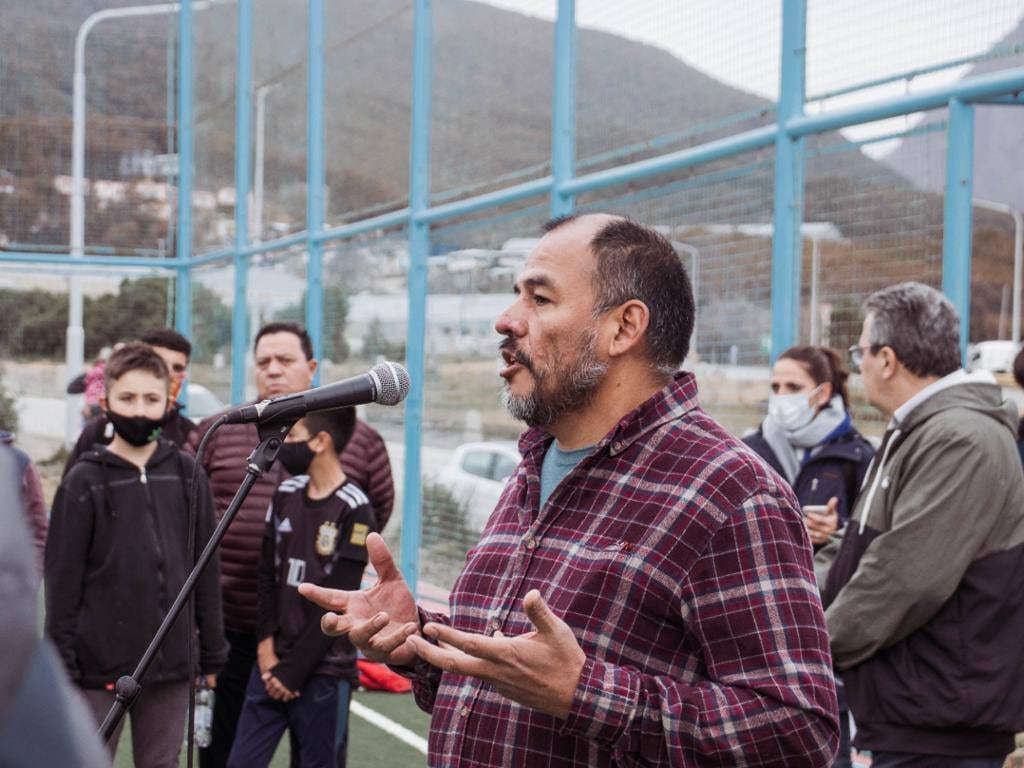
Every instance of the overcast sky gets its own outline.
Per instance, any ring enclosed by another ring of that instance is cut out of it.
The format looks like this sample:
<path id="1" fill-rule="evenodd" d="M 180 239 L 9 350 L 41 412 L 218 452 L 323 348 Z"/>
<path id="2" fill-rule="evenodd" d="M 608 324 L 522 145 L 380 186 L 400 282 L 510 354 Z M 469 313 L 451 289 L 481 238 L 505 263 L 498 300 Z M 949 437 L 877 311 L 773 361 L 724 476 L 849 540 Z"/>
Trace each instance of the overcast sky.
<path id="1" fill-rule="evenodd" d="M 808 96 L 902 72 L 984 52 L 1011 31 L 1024 15 L 1024 0 L 809 0 L 807 26 L 807 90 Z M 781 0 L 577 0 L 577 23 L 582 27 L 603 30 L 655 45 L 721 81 L 772 100 L 777 97 L 781 15 Z M 826 102 L 826 110 L 952 82 L 966 74 L 967 65 L 930 75 Z M 547 19 L 555 18 L 556 0 L 484 0 L 489 4 Z M 853 140 L 904 130 L 911 122 L 900 118 L 844 131 Z M 893 149 L 895 141 L 872 146 L 870 154 L 877 156 Z"/>

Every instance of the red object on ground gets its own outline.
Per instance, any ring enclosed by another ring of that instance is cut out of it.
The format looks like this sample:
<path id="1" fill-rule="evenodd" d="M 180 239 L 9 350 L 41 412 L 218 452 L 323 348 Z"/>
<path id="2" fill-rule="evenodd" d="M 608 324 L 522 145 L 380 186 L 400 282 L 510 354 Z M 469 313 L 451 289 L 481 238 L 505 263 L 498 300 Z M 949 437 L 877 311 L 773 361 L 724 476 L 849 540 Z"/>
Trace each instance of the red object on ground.
<path id="1" fill-rule="evenodd" d="M 371 662 L 364 659 L 358 659 L 357 664 L 359 675 L 359 682 L 361 687 L 367 690 L 400 693 L 406 693 L 411 691 L 411 682 L 393 671 L 383 664 Z"/>

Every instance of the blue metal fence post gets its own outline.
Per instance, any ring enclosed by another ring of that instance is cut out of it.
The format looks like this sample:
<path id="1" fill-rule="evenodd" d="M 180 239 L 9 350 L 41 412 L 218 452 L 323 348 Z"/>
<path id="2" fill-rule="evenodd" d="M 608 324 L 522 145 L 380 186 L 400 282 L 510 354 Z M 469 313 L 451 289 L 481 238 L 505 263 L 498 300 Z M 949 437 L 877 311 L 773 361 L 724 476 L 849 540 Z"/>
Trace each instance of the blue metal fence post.
<path id="1" fill-rule="evenodd" d="M 433 0 L 416 0 L 414 15 L 413 68 L 409 200 L 410 214 L 408 240 L 410 266 L 408 281 L 409 306 L 406 362 L 411 378 L 411 388 L 405 407 L 404 491 L 400 561 L 403 574 L 414 594 L 418 593 L 419 555 L 422 525 L 421 514 L 421 439 L 424 395 L 426 306 L 428 286 L 427 279 L 427 263 L 430 246 L 430 223 L 418 219 L 418 215 L 430 207 L 430 155 Z"/>
<path id="2" fill-rule="evenodd" d="M 193 85 L 193 14 L 191 2 L 180 4 L 178 35 L 178 137 L 179 156 L 178 163 L 177 257 L 181 263 L 177 270 L 175 313 L 175 328 L 186 337 L 191 337 L 191 269 L 187 262 L 192 257 L 192 194 L 194 137 L 192 93 Z"/>
<path id="3" fill-rule="evenodd" d="M 240 252 L 249 244 L 249 194 L 251 183 L 252 21 L 252 0 L 238 0 L 237 15 L 236 113 L 235 136 L 235 214 L 234 296 L 232 312 L 231 357 L 231 403 L 238 404 L 244 399 L 246 368 L 245 364 L 249 340 L 247 290 L 249 258 Z"/>
<path id="4" fill-rule="evenodd" d="M 573 177 L 575 169 L 575 81 L 576 43 L 575 0 L 559 0 L 557 20 L 555 26 L 554 77 L 552 117 L 551 171 L 553 180 L 550 208 L 552 218 L 572 212 L 575 199 L 572 194 L 563 194 L 559 186 Z"/>
<path id="5" fill-rule="evenodd" d="M 314 237 L 323 229 L 325 172 L 324 157 L 324 60 L 324 0 L 309 0 L 308 13 L 307 135 L 307 249 L 308 257 L 307 276 L 306 326 L 312 340 L 314 355 L 318 360 L 322 358 L 324 318 L 323 304 L 322 243 Z M 315 387 L 319 382 L 319 368 L 313 382 Z"/>
<path id="6" fill-rule="evenodd" d="M 946 190 L 944 212 L 943 269 L 942 289 L 960 314 L 961 349 L 962 359 L 965 363 L 970 326 L 970 294 L 971 280 L 973 165 L 974 133 L 974 106 L 955 98 L 949 101 Z"/>
<path id="7" fill-rule="evenodd" d="M 799 332 L 800 292 L 800 278 L 802 259 L 801 223 L 803 219 L 804 139 L 794 139 L 785 131 L 787 120 L 803 115 L 805 98 L 806 32 L 806 0 L 782 0 L 782 39 L 780 69 L 780 89 L 777 114 L 779 128 L 775 142 L 775 170 L 771 283 L 771 360 L 797 341 Z"/>

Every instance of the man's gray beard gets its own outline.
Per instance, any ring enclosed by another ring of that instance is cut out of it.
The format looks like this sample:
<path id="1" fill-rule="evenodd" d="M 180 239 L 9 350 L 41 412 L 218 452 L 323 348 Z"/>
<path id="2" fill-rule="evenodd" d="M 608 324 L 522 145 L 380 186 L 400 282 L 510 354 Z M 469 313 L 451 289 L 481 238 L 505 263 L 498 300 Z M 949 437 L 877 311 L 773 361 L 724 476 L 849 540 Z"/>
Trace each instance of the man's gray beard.
<path id="1" fill-rule="evenodd" d="M 596 360 L 597 333 L 588 333 L 584 338 L 582 348 L 571 369 L 566 372 L 560 370 L 550 371 L 542 377 L 538 376 L 531 370 L 535 378 L 533 392 L 528 395 L 513 395 L 507 383 L 502 394 L 502 402 L 512 417 L 534 428 L 545 428 L 569 411 L 586 406 L 592 399 L 608 367 L 607 363 Z M 543 378 L 556 377 L 564 376 L 564 382 L 552 393 L 541 395 Z"/>

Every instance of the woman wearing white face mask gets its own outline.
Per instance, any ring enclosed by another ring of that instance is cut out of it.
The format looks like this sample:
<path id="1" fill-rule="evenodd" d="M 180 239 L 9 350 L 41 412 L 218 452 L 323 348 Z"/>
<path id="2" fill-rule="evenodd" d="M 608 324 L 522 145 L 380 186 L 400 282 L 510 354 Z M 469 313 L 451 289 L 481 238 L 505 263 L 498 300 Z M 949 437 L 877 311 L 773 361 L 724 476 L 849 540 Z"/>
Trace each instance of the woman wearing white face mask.
<path id="1" fill-rule="evenodd" d="M 832 532 L 843 525 L 848 519 L 874 451 L 872 447 L 853 426 L 847 408 L 846 380 L 849 375 L 838 353 L 826 347 L 800 346 L 791 348 L 782 353 L 772 368 L 768 415 L 757 432 L 743 439 L 752 449 L 789 482 L 802 507 L 828 505 L 828 513 L 806 510 L 805 519 L 814 548 L 822 546 Z"/>
<path id="2" fill-rule="evenodd" d="M 745 438 L 744 442 L 789 482 L 805 512 L 804 521 L 815 549 L 823 545 L 830 534 L 847 522 L 875 449 L 853 427 L 848 411 L 848 398 L 845 384 L 849 374 L 837 352 L 825 347 L 800 346 L 790 348 L 781 354 L 772 368 L 768 415 L 757 432 Z M 837 686 L 840 708 L 840 748 L 831 768 L 848 768 L 852 765 L 848 711 L 843 687 Z M 827 505 L 827 513 L 810 509 Z"/>

